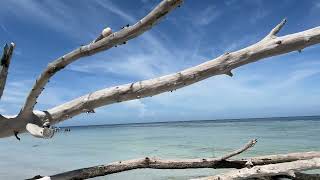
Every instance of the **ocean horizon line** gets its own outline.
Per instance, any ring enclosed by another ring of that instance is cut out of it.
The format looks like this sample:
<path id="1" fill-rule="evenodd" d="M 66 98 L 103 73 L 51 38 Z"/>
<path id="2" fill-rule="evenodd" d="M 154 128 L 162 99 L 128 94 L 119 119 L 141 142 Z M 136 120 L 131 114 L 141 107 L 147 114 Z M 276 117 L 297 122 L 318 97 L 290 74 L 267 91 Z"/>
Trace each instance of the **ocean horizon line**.
<path id="1" fill-rule="evenodd" d="M 277 120 L 286 121 L 297 121 L 316 120 L 320 120 L 320 116 L 320 115 L 311 115 L 309 116 L 290 116 L 270 117 L 261 117 L 241 118 L 224 118 L 218 119 L 188 120 L 184 120 L 178 121 L 180 120 L 168 121 L 164 121 L 144 122 L 140 122 L 124 123 L 120 123 L 100 124 L 80 125 L 64 126 L 57 126 L 55 127 L 64 128 L 75 128 L 88 127 L 109 126 L 127 126 L 142 125 L 163 124 L 187 123 L 197 123 L 212 122 L 219 123 L 238 122 L 242 122 L 259 121 L 263 122 L 267 120 L 270 121 L 279 121 Z M 317 116 L 319 119 L 315 119 Z"/>

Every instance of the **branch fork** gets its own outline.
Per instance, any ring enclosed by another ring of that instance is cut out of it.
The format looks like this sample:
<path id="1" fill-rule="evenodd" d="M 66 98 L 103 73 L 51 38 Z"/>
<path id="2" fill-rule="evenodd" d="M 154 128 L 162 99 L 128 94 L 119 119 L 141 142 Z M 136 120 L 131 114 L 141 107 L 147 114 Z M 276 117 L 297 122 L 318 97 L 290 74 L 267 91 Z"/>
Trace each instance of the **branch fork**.
<path id="1" fill-rule="evenodd" d="M 294 51 L 300 51 L 305 48 L 320 43 L 320 27 L 318 27 L 297 33 L 279 37 L 277 35 L 286 23 L 286 18 L 277 25 L 260 41 L 252 45 L 237 51 L 225 53 L 217 58 L 172 74 L 156 78 L 99 90 L 80 97 L 47 110 L 45 115 L 34 109 L 38 98 L 51 78 L 58 72 L 70 64 L 84 57 L 92 55 L 104 51 L 128 41 L 142 34 L 150 29 L 174 9 L 182 4 L 182 0 L 162 0 L 151 12 L 131 26 L 129 25 L 114 33 L 110 27 L 106 27 L 95 40 L 87 45 L 82 46 L 58 58 L 49 64 L 47 68 L 38 77 L 29 93 L 21 110 L 17 116 L 8 118 L 5 116 L 0 116 L 0 137 L 14 136 L 14 132 L 22 133 L 27 131 L 26 127 L 29 123 L 34 124 L 41 128 L 49 125 L 53 125 L 62 121 L 69 119 L 82 113 L 93 113 L 94 109 L 111 104 L 147 97 L 151 97 L 166 92 L 171 92 L 180 88 L 187 86 L 216 75 L 223 75 L 233 76 L 232 70 L 244 65 L 269 57 L 274 56 Z M 11 57 L 15 45 L 12 43 L 5 47 L 1 61 L 0 78 L 0 98 L 3 93 Z"/>

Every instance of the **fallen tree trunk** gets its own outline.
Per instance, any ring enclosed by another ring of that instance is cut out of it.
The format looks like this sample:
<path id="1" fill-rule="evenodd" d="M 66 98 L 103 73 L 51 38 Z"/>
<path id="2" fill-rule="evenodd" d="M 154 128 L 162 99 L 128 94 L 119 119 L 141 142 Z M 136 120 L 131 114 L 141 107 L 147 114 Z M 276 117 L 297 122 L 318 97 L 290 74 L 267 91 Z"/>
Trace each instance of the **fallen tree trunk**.
<path id="1" fill-rule="evenodd" d="M 227 154 L 219 158 L 207 158 L 185 159 L 164 159 L 147 157 L 143 158 L 116 162 L 104 165 L 100 165 L 86 168 L 79 169 L 61 173 L 55 175 L 43 177 L 39 175 L 31 179 L 46 178 L 52 180 L 84 179 L 107 175 L 115 173 L 137 169 L 143 169 L 147 168 L 152 169 L 180 169 L 203 168 L 235 168 L 239 169 L 247 167 L 252 167 L 264 165 L 298 161 L 301 160 L 305 160 L 317 158 L 320 158 L 320 152 L 307 152 L 295 153 L 280 155 L 273 155 L 257 157 L 250 158 L 238 160 L 227 160 L 249 149 L 255 145 L 257 141 L 255 139 L 250 141 L 241 148 L 237 150 Z"/>
<path id="2" fill-rule="evenodd" d="M 85 179 L 117 173 L 137 169 L 143 169 L 147 168 L 152 169 L 182 169 L 205 168 L 213 168 L 217 169 L 228 168 L 234 168 L 239 169 L 247 167 L 248 162 L 252 162 L 252 166 L 261 166 L 270 164 L 274 164 L 288 162 L 292 162 L 302 160 L 306 160 L 316 158 L 320 158 L 320 152 L 302 152 L 298 153 L 294 153 L 279 155 L 274 155 L 264 156 L 238 160 L 221 160 L 221 158 L 208 158 L 186 159 L 167 159 L 153 158 L 145 157 L 145 158 L 122 161 L 120 161 L 104 165 L 100 165 L 91 167 L 74 170 L 50 176 L 51 180 L 83 179 Z"/>
<path id="3" fill-rule="evenodd" d="M 301 160 L 290 162 L 275 164 L 265 165 L 261 166 L 257 166 L 250 168 L 245 168 L 238 170 L 233 170 L 223 174 L 214 176 L 194 179 L 195 180 L 243 180 L 255 178 L 259 178 L 277 176 L 282 175 L 288 177 L 292 177 L 292 178 L 296 177 L 295 172 L 310 170 L 316 169 L 320 169 L 320 158 L 312 158 L 314 159 L 302 160 Z"/>

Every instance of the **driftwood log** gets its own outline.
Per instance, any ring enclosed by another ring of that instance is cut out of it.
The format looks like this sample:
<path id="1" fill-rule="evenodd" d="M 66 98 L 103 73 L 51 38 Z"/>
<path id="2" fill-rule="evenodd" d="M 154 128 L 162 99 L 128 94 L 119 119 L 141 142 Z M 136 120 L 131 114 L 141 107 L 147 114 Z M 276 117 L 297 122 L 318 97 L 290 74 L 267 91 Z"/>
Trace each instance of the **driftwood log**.
<path id="1" fill-rule="evenodd" d="M 69 119 L 82 113 L 91 112 L 96 108 L 119 102 L 149 97 L 184 87 L 216 75 L 227 75 L 233 77 L 232 70 L 239 67 L 266 58 L 300 50 L 320 43 L 320 26 L 296 33 L 283 36 L 276 36 L 286 23 L 285 19 L 277 25 L 258 42 L 245 48 L 232 52 L 227 52 L 216 58 L 196 66 L 185 69 L 178 72 L 156 78 L 108 88 L 93 92 L 52 108 L 42 111 L 34 109 L 39 97 L 51 78 L 58 72 L 67 66 L 83 57 L 90 56 L 117 46 L 126 44 L 126 42 L 141 35 L 152 28 L 174 9 L 182 5 L 182 0 L 162 0 L 152 11 L 132 26 L 127 26 L 117 31 L 113 31 L 110 27 L 106 27 L 99 36 L 88 44 L 80 47 L 52 61 L 36 80 L 25 101 L 19 113 L 13 116 L 0 115 L 0 138 L 14 136 L 19 140 L 18 134 L 28 132 L 35 137 L 44 138 L 52 138 L 55 132 L 50 126 Z M 280 176 L 295 178 L 301 177 L 319 179 L 319 176 L 300 173 L 296 173 L 296 171 L 319 168 L 319 152 L 299 153 L 252 158 L 240 160 L 228 160 L 232 157 L 252 147 L 256 141 L 252 141 L 243 148 L 219 158 L 211 158 L 172 160 L 163 160 L 156 158 L 147 158 L 118 162 L 105 165 L 71 171 L 64 173 L 45 177 L 41 179 L 83 179 L 115 173 L 133 169 L 147 168 L 168 169 L 201 168 L 240 168 L 240 170 L 234 171 L 221 175 L 209 177 L 206 179 L 232 179 L 273 178 Z M 0 66 L 0 98 L 5 87 L 8 71 L 15 45 L 13 42 L 4 48 Z"/>
<path id="2" fill-rule="evenodd" d="M 244 169 L 230 171 L 226 173 L 220 175 L 202 178 L 198 178 L 197 180 L 226 180 L 235 179 L 240 180 L 257 178 L 275 176 L 282 176 L 295 178 L 296 176 L 295 171 L 302 171 L 318 169 L 320 168 L 320 158 L 313 158 L 311 159 L 305 160 L 301 160 L 290 162 L 275 164 L 266 165 L 251 167 L 253 168 L 242 168 Z"/>
<path id="3" fill-rule="evenodd" d="M 182 4 L 182 0 L 164 0 L 152 10 L 152 11 L 134 25 L 126 27 L 116 32 L 112 32 L 111 28 L 107 27 L 102 32 L 95 40 L 86 45 L 80 47 L 54 60 L 40 75 L 35 82 L 19 114 L 12 117 L 0 115 L 0 138 L 16 135 L 28 131 L 36 137 L 47 138 L 51 138 L 53 134 L 53 130 L 49 126 L 71 118 L 81 113 L 90 112 L 94 112 L 94 109 L 99 107 L 130 100 L 153 96 L 162 93 L 178 89 L 192 84 L 213 76 L 225 74 L 229 76 L 233 75 L 231 71 L 236 68 L 265 58 L 295 51 L 300 51 L 305 48 L 320 43 L 320 27 L 280 37 L 276 36 L 287 20 L 284 20 L 270 31 L 262 40 L 252 45 L 240 50 L 233 52 L 228 52 L 214 59 L 193 67 L 183 70 L 179 72 L 156 78 L 108 88 L 93 92 L 65 103 L 44 111 L 35 110 L 34 107 L 39 97 L 52 76 L 70 64 L 83 57 L 93 55 L 99 52 L 105 51 L 113 47 L 124 44 L 128 41 L 142 34 L 157 24 L 160 20 L 174 9 Z M 5 59 L 2 64 L 0 91 L 4 87 L 14 43 L 8 49 L 3 52 Z"/>
<path id="4" fill-rule="evenodd" d="M 49 176 L 42 176 L 38 175 L 30 179 L 40 179 L 40 178 L 52 180 L 87 179 L 131 170 L 138 169 L 183 169 L 206 168 L 212 168 L 216 169 L 227 168 L 232 168 L 239 169 L 220 175 L 211 177 L 199 178 L 202 179 L 219 179 L 223 180 L 228 179 L 249 179 L 255 177 L 269 178 L 275 176 L 295 177 L 294 173 L 299 173 L 299 177 L 305 177 L 319 178 L 317 175 L 311 175 L 300 173 L 297 171 L 315 169 L 320 168 L 320 152 L 304 152 L 285 154 L 261 156 L 235 160 L 231 160 L 229 159 L 251 148 L 256 144 L 256 140 L 251 140 L 240 149 L 218 158 L 207 158 L 185 159 L 162 159 L 154 157 L 149 157 L 115 162 L 113 163 L 74 170 Z"/>

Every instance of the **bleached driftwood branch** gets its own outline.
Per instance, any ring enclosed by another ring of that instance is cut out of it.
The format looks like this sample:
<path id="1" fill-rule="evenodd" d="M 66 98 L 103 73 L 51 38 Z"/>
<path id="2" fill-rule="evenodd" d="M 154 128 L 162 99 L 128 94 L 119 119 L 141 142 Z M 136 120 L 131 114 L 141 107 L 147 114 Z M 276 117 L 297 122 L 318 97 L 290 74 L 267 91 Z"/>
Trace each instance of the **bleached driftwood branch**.
<path id="1" fill-rule="evenodd" d="M 204 168 L 236 168 L 238 169 L 245 168 L 248 161 L 252 162 L 253 166 L 259 166 L 264 165 L 298 161 L 302 160 L 306 160 L 316 158 L 320 158 L 320 152 L 302 152 L 300 153 L 294 153 L 279 155 L 272 155 L 249 158 L 245 159 L 235 160 L 222 160 L 222 158 L 208 158 L 186 159 L 165 159 L 145 157 L 145 158 L 122 161 L 120 161 L 108 164 L 79 169 L 58 174 L 50 176 L 51 180 L 70 179 L 85 179 L 117 173 L 137 169 L 149 168 L 152 169 L 181 169 Z"/>
<path id="2" fill-rule="evenodd" d="M 48 66 L 41 74 L 36 81 L 32 89 L 28 95 L 25 103 L 20 114 L 21 116 L 32 113 L 32 111 L 36 103 L 38 97 L 41 93 L 52 76 L 59 71 L 64 68 L 71 63 L 83 57 L 89 56 L 95 54 L 99 52 L 104 51 L 118 45 L 125 44 L 127 41 L 136 37 L 153 27 L 156 24 L 167 14 L 182 3 L 182 0 L 163 0 L 160 4 L 153 9 L 149 14 L 135 24 L 122 29 L 118 32 L 112 33 L 110 28 L 106 28 L 96 40 L 89 44 L 78 48 L 67 54 L 60 57 L 48 65 Z"/>
<path id="3" fill-rule="evenodd" d="M 11 61 L 11 59 L 15 45 L 14 43 L 10 43 L 10 45 L 6 44 L 3 49 L 3 53 L 0 62 L 1 62 L 0 79 L 0 98 L 2 97 L 6 82 L 8 73 L 9 66 Z"/>
<path id="4" fill-rule="evenodd" d="M 108 49 L 125 42 L 141 34 L 149 29 L 173 9 L 181 4 L 183 0 L 163 0 L 160 4 L 153 9 L 149 14 L 132 26 L 125 27 L 119 31 L 113 33 L 110 28 L 104 29 L 99 37 L 89 44 L 81 47 L 57 59 L 48 65 L 38 78 L 28 96 L 20 113 L 16 116 L 10 117 L 0 116 L 0 138 L 14 135 L 25 132 L 27 124 L 32 124 L 27 130 L 37 137 L 51 137 L 50 128 L 50 124 L 55 124 L 84 112 L 94 112 L 95 108 L 115 103 L 152 96 L 169 91 L 175 90 L 192 84 L 213 76 L 224 74 L 232 76 L 231 70 L 236 68 L 265 58 L 303 49 L 310 46 L 320 43 L 320 27 L 318 27 L 297 33 L 279 37 L 276 36 L 286 21 L 284 20 L 274 28 L 260 41 L 248 47 L 234 52 L 226 53 L 214 59 L 193 67 L 168 75 L 156 78 L 128 84 L 108 88 L 93 92 L 65 103 L 44 111 L 33 110 L 38 97 L 52 76 L 59 71 L 71 63 L 83 57 L 91 55 Z M 40 135 L 44 132 L 50 132 L 46 135 Z"/>
<path id="5" fill-rule="evenodd" d="M 76 49 L 69 53 L 62 56 L 51 63 L 48 66 L 39 76 L 28 95 L 26 100 L 20 112 L 17 116 L 0 116 L 0 138 L 14 135 L 19 139 L 17 135 L 24 132 L 28 131 L 36 137 L 51 137 L 52 129 L 49 129 L 50 123 L 55 121 L 51 118 L 51 114 L 47 111 L 41 111 L 33 110 L 39 96 L 52 76 L 71 63 L 83 57 L 92 55 L 99 52 L 106 50 L 118 45 L 124 44 L 129 40 L 138 36 L 151 28 L 155 25 L 164 17 L 175 8 L 181 4 L 183 0 L 164 0 L 156 6 L 151 12 L 135 24 L 134 25 L 123 28 L 117 32 L 112 33 L 111 28 L 107 27 L 101 33 L 94 41 L 89 44 Z M 93 110 L 89 108 L 88 112 L 92 112 Z M 31 125 L 26 130 L 27 124 Z"/>
<path id="6" fill-rule="evenodd" d="M 238 162 L 234 163 L 229 163 L 225 161 L 227 159 L 237 155 L 249 149 L 255 145 L 257 141 L 253 139 L 246 144 L 241 148 L 225 155 L 220 158 L 195 159 L 173 160 L 164 160 L 157 158 L 152 158 L 146 157 L 144 158 L 117 162 L 106 165 L 94 166 L 92 167 L 79 169 L 58 174 L 48 177 L 52 180 L 57 180 L 62 179 L 60 180 L 73 179 L 86 179 L 101 176 L 136 169 L 146 168 L 159 169 L 175 169 L 198 168 L 211 168 L 229 166 L 239 166 Z M 34 179 L 36 179 L 40 176 L 35 176 Z"/>
<path id="7" fill-rule="evenodd" d="M 258 178 L 282 175 L 289 177 L 296 177 L 295 172 L 310 170 L 316 169 L 320 169 L 320 158 L 312 158 L 314 159 L 302 160 L 297 161 L 275 164 L 265 165 L 261 166 L 257 166 L 250 168 L 245 168 L 238 170 L 233 170 L 223 174 L 214 176 L 195 179 L 193 180 L 245 180 L 254 178 Z"/>
<path id="8" fill-rule="evenodd" d="M 226 160 L 239 154 L 240 154 L 245 151 L 249 149 L 250 148 L 251 148 L 257 143 L 257 139 L 254 139 L 250 141 L 241 148 L 237 150 L 225 155 L 220 158 L 221 162 L 222 160 Z"/>
<path id="9" fill-rule="evenodd" d="M 271 31 L 267 36 L 257 43 L 243 49 L 234 52 L 226 53 L 217 58 L 194 67 L 192 67 L 176 73 L 148 80 L 118 86 L 104 89 L 83 96 L 48 110 L 52 117 L 53 123 L 56 123 L 92 109 L 111 104 L 136 99 L 153 96 L 161 93 L 178 89 L 192 84 L 210 77 L 216 75 L 226 74 L 232 76 L 231 70 L 244 65 L 250 63 L 269 57 L 287 53 L 294 51 L 298 51 L 312 45 L 316 44 L 320 42 L 320 27 L 318 27 L 301 32 L 284 36 L 278 37 L 275 36 L 284 24 L 285 20 L 284 20 Z"/>

